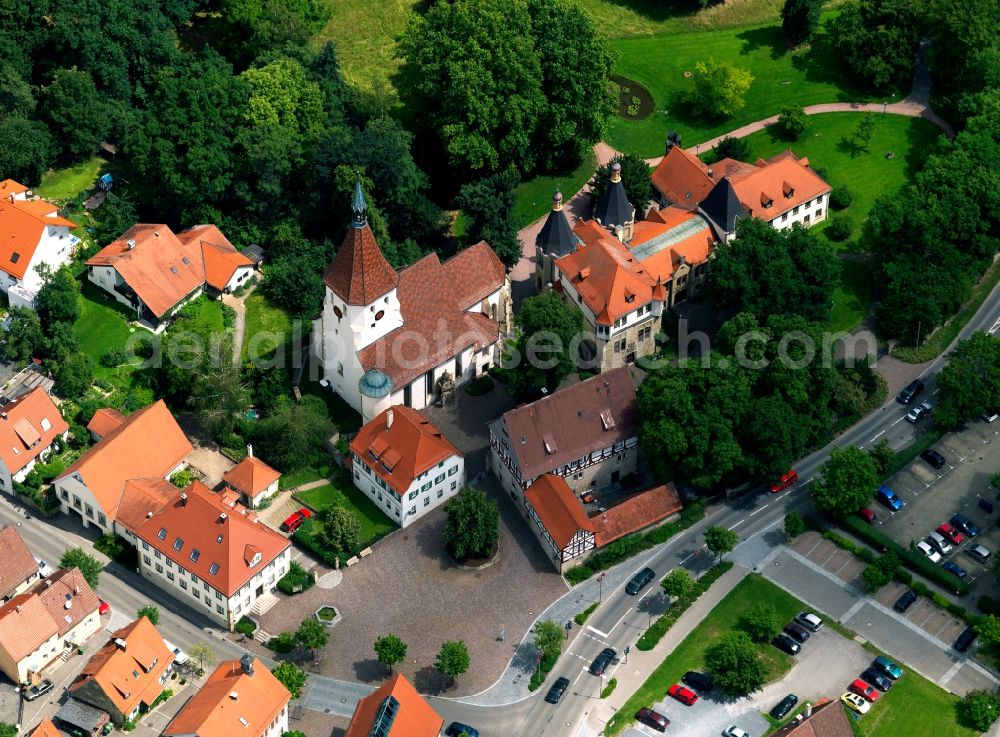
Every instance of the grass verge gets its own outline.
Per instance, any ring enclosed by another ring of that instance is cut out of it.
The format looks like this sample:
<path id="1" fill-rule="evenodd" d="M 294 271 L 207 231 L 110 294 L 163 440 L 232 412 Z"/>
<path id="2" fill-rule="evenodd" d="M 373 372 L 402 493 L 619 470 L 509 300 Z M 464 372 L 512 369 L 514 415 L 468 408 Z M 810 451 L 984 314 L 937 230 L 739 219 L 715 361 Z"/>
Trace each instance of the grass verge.
<path id="1" fill-rule="evenodd" d="M 320 486 L 316 488 L 298 492 L 294 495 L 296 500 L 317 512 L 332 506 L 340 506 L 354 513 L 360 522 L 358 549 L 367 547 L 396 528 L 395 524 L 379 509 L 377 505 L 352 485 L 346 474 L 337 476 L 337 483 Z M 323 525 L 314 517 L 303 524 L 296 536 L 310 539 L 309 548 L 317 549 L 318 545 L 312 540 Z"/>
<path id="2" fill-rule="evenodd" d="M 270 302 L 264 294 L 258 290 L 244 299 L 245 311 L 245 332 L 241 355 L 243 360 L 254 358 L 273 358 L 280 346 L 285 352 L 293 347 L 295 323 L 286 310 Z M 305 328 L 299 325 L 300 336 L 305 336 Z M 288 360 L 285 365 L 292 364 Z"/>
<path id="3" fill-rule="evenodd" d="M 592 150 L 584 154 L 580 163 L 574 170 L 554 175 L 540 175 L 519 184 L 514 191 L 514 218 L 518 228 L 523 228 L 546 214 L 551 210 L 554 191 L 559 188 L 566 202 L 586 184 L 594 173 L 596 162 Z"/>
<path id="4" fill-rule="evenodd" d="M 895 737 L 906 734 L 914 734 L 914 725 L 919 725 L 919 734 L 937 737 L 975 737 L 978 732 L 960 725 L 957 716 L 958 697 L 942 689 L 910 669 L 893 686 L 891 690 L 883 694 L 874 708 L 856 723 L 861 737 Z"/>
<path id="5" fill-rule="evenodd" d="M 105 170 L 107 162 L 100 157 L 94 157 L 86 161 L 61 169 L 49 170 L 43 177 L 38 187 L 34 189 L 36 194 L 57 204 L 64 203 L 74 199 L 80 194 L 89 191 L 95 187 L 98 179 Z"/>
<path id="6" fill-rule="evenodd" d="M 873 275 L 868 261 L 841 260 L 839 264 L 840 268 L 840 282 L 835 288 L 832 297 L 833 305 L 827 327 L 831 332 L 850 331 L 857 327 L 868 313 L 873 287 Z"/>

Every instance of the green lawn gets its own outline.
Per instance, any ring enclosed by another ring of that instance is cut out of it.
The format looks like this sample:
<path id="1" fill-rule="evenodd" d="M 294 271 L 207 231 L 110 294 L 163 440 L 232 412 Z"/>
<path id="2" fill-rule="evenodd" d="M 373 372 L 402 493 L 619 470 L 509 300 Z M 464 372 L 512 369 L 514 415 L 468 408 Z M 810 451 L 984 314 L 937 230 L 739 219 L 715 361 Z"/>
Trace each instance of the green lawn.
<path id="1" fill-rule="evenodd" d="M 63 169 L 51 170 L 44 175 L 40 184 L 34 191 L 41 197 L 61 203 L 74 199 L 78 195 L 94 188 L 99 177 L 104 171 L 107 165 L 106 161 L 100 157 L 95 157 L 87 161 Z"/>
<path id="2" fill-rule="evenodd" d="M 326 404 L 329 416 L 341 433 L 354 433 L 363 425 L 360 414 L 347 404 L 342 398 L 327 387 L 320 385 L 319 380 L 321 376 L 319 368 L 311 358 L 309 364 L 303 373 L 300 389 L 302 396 L 317 396 Z"/>
<path id="3" fill-rule="evenodd" d="M 959 699 L 913 671 L 909 669 L 901 679 L 895 682 L 891 690 L 884 694 L 868 713 L 856 723 L 861 737 L 896 737 L 909 734 L 932 735 L 936 737 L 974 737 L 980 733 L 958 724 L 956 710 Z"/>
<path id="4" fill-rule="evenodd" d="M 595 172 L 596 163 L 592 152 L 588 152 L 576 170 L 559 175 L 542 175 L 521 183 L 515 188 L 514 215 L 517 227 L 521 228 L 533 222 L 551 210 L 553 194 L 558 186 L 566 202 L 581 189 Z"/>
<path id="5" fill-rule="evenodd" d="M 328 478 L 333 469 L 332 464 L 327 463 L 313 468 L 304 469 L 286 474 L 282 475 L 280 482 L 280 487 L 284 489 L 293 488 L 308 483 Z"/>
<path id="6" fill-rule="evenodd" d="M 343 507 L 355 513 L 360 521 L 360 529 L 359 540 L 363 548 L 397 528 L 396 525 L 367 497 L 351 484 L 349 476 L 345 472 L 338 477 L 338 484 L 329 484 L 313 489 L 300 492 L 295 495 L 296 499 L 316 512 L 334 505 Z M 316 520 L 309 520 L 306 534 L 314 535 L 320 524 Z"/>
<path id="7" fill-rule="evenodd" d="M 200 296 L 185 306 L 181 311 L 192 319 L 206 325 L 210 330 L 212 334 L 221 334 L 225 329 L 221 301 L 210 299 L 205 296 Z"/>
<path id="8" fill-rule="evenodd" d="M 866 261 L 840 260 L 841 279 L 833 294 L 833 306 L 828 326 L 832 332 L 853 330 L 864 318 L 868 311 L 871 299 L 873 280 L 871 267 Z"/>
<path id="9" fill-rule="evenodd" d="M 726 2 L 714 3 L 703 9 L 698 2 L 664 2 L 660 0 L 577 0 L 578 5 L 590 15 L 599 31 L 611 39 L 656 35 L 703 29 L 722 29 L 763 23 L 776 20 L 784 0 L 730 0 Z"/>
<path id="10" fill-rule="evenodd" d="M 91 357 L 95 364 L 95 378 L 107 380 L 123 385 L 128 383 L 125 378 L 131 371 L 127 368 L 120 367 L 110 368 L 100 365 L 100 358 L 111 348 L 123 348 L 131 333 L 143 329 L 130 327 L 125 320 L 126 309 L 104 292 L 84 279 L 82 286 L 82 293 L 78 299 L 79 316 L 73 327 L 73 331 L 80 343 L 80 350 Z"/>
<path id="11" fill-rule="evenodd" d="M 242 352 L 243 359 L 272 357 L 277 346 L 283 344 L 290 344 L 293 333 L 293 320 L 286 310 L 272 303 L 258 290 L 245 298 L 246 316 L 246 327 Z"/>
<path id="12" fill-rule="evenodd" d="M 613 41 L 612 46 L 619 56 L 614 72 L 644 84 L 653 96 L 657 108 L 650 117 L 640 122 L 615 118 L 605 139 L 616 149 L 649 157 L 662 155 L 667 132 L 674 129 L 682 135 L 684 145 L 690 147 L 749 123 L 774 115 L 786 104 L 807 105 L 819 103 L 875 100 L 849 85 L 850 76 L 843 72 L 825 34 L 821 30 L 810 49 L 794 52 L 788 50 L 779 24 L 748 28 L 697 32 Z M 710 121 L 686 112 L 678 97 L 692 85 L 685 72 L 694 70 L 696 63 L 711 59 L 731 62 L 755 75 L 744 108 L 730 119 Z"/>

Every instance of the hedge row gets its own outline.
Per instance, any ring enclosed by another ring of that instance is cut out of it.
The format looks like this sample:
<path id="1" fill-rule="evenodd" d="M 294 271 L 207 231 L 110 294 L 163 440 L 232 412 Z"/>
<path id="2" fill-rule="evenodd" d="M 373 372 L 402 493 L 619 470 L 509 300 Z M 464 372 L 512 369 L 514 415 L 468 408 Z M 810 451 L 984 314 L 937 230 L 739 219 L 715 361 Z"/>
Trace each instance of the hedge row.
<path id="1" fill-rule="evenodd" d="M 666 633 L 687 609 L 703 594 L 708 590 L 715 581 L 732 568 L 733 564 L 727 561 L 718 563 L 708 570 L 697 580 L 689 593 L 674 600 L 666 613 L 657 619 L 655 623 L 640 637 L 636 644 L 637 649 L 647 651 L 653 649 Z"/>
<path id="2" fill-rule="evenodd" d="M 705 517 L 706 499 L 700 498 L 684 508 L 677 521 L 667 523 L 645 533 L 638 533 L 627 536 L 612 543 L 602 551 L 590 555 L 586 562 L 567 571 L 565 577 L 573 585 L 583 582 L 593 576 L 597 572 L 608 569 L 648 549 L 666 542 L 676 534 L 690 527 Z"/>

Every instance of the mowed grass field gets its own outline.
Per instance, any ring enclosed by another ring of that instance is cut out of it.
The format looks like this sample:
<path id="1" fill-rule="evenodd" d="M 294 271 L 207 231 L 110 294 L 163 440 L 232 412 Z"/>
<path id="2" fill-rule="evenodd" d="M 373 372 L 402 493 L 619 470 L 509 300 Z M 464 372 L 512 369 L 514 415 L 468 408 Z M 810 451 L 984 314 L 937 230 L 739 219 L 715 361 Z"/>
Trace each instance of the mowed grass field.
<path id="1" fill-rule="evenodd" d="M 864 737 L 897 737 L 901 735 L 916 734 L 937 737 L 975 737 L 979 732 L 959 724 L 957 716 L 958 698 L 911 670 L 907 670 L 903 677 L 894 683 L 892 688 L 880 698 L 876 707 L 856 723 L 857 733 Z"/>

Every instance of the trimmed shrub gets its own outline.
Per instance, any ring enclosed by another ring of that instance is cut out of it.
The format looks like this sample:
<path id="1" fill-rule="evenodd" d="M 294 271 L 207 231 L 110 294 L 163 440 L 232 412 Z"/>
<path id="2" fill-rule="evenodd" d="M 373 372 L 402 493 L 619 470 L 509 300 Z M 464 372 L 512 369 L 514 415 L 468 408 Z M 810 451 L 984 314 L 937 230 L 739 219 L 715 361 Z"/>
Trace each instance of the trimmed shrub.
<path id="1" fill-rule="evenodd" d="M 277 636 L 273 637 L 266 643 L 266 647 L 275 652 L 280 653 L 289 653 L 293 651 L 296 646 L 294 634 L 290 632 L 282 632 Z"/>
<path id="2" fill-rule="evenodd" d="M 578 626 L 583 626 L 589 617 L 596 609 L 599 605 L 599 602 L 595 602 L 584 610 L 576 615 L 575 614 L 574 620 Z"/>
<path id="3" fill-rule="evenodd" d="M 851 237 L 853 230 L 853 223 L 849 217 L 845 215 L 838 214 L 832 217 L 828 226 L 825 231 L 826 234 L 831 240 L 839 242 L 844 241 Z"/>
<path id="4" fill-rule="evenodd" d="M 257 628 L 254 622 L 246 617 L 242 617 L 234 626 L 234 630 L 238 633 L 248 637 L 253 637 L 254 634 Z"/>
<path id="5" fill-rule="evenodd" d="M 831 208 L 838 210 L 844 210 L 852 204 L 853 200 L 853 194 L 849 188 L 845 186 L 840 186 L 832 189 L 829 201 Z"/>
<path id="6" fill-rule="evenodd" d="M 277 588 L 283 593 L 289 596 L 304 592 L 311 588 L 314 584 L 313 576 L 300 565 L 294 561 L 290 564 L 288 572 L 277 582 Z"/>
<path id="7" fill-rule="evenodd" d="M 701 595 L 707 591 L 716 580 L 732 568 L 733 564 L 727 561 L 716 564 L 702 575 L 688 594 L 675 600 L 665 614 L 658 618 L 646 632 L 637 640 L 636 647 L 640 650 L 647 651 L 653 649 L 664 635 L 680 617 Z"/>

